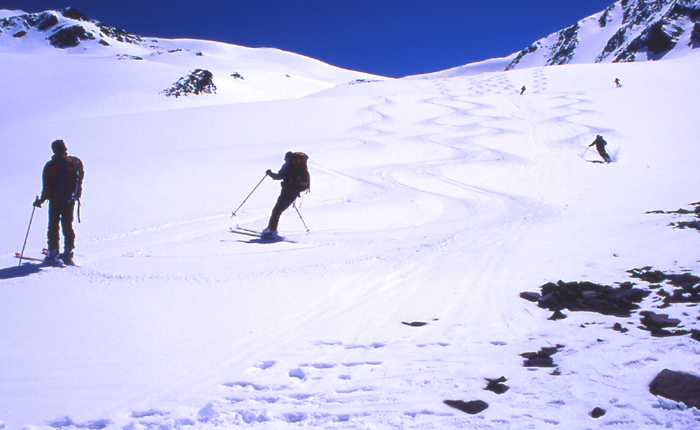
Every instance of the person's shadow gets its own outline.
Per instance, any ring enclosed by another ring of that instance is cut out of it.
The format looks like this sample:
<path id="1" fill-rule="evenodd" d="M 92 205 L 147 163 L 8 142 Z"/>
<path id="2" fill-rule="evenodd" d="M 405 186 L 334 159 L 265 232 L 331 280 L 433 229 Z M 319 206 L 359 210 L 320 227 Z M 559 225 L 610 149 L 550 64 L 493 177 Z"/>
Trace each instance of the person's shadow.
<path id="1" fill-rule="evenodd" d="M 28 276 L 32 274 L 37 273 L 41 271 L 41 264 L 31 263 L 25 263 L 21 265 L 0 269 L 0 279 L 10 279 Z"/>

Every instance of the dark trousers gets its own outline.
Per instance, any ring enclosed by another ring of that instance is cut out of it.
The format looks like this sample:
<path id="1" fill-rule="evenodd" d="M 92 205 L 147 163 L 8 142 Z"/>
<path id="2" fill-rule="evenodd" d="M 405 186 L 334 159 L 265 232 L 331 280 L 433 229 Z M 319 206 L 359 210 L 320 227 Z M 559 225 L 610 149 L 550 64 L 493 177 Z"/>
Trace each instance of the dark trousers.
<path id="1" fill-rule="evenodd" d="M 75 202 L 69 202 L 49 201 L 48 216 L 49 214 L 48 227 L 48 250 L 59 250 L 59 225 L 63 233 L 64 239 L 64 252 L 71 252 L 74 248 L 75 234 L 72 225 Z"/>
<path id="2" fill-rule="evenodd" d="M 277 231 L 280 215 L 290 206 L 291 206 L 299 195 L 298 191 L 294 191 L 283 187 L 279 197 L 273 209 L 268 225 L 268 229 L 272 231 Z"/>

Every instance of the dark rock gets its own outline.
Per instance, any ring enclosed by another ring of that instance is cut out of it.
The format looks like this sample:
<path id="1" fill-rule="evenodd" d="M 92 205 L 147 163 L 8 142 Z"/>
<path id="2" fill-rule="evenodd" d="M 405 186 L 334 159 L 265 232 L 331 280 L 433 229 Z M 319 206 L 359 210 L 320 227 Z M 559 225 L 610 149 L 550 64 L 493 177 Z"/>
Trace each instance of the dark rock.
<path id="1" fill-rule="evenodd" d="M 678 330 L 672 331 L 664 330 L 665 328 L 677 326 L 681 321 L 674 318 L 670 318 L 665 314 L 655 314 L 654 312 L 644 311 L 639 313 L 642 315 L 641 322 L 644 326 L 645 329 L 651 332 L 652 336 L 657 337 L 662 337 L 681 336 L 689 334 L 690 332 L 683 330 Z"/>
<path id="2" fill-rule="evenodd" d="M 631 277 L 640 279 L 646 282 L 654 284 L 659 284 L 663 282 L 667 279 L 665 274 L 660 271 L 651 271 L 651 267 L 647 266 L 640 269 L 633 269 L 628 271 Z"/>
<path id="3" fill-rule="evenodd" d="M 567 317 L 566 315 L 561 312 L 562 311 L 556 310 L 548 320 L 557 320 L 566 319 Z"/>
<path id="4" fill-rule="evenodd" d="M 691 337 L 692 339 L 697 341 L 700 342 L 700 330 L 691 329 Z"/>
<path id="5" fill-rule="evenodd" d="M 23 37 L 27 34 L 26 31 L 20 31 L 14 34 L 13 35 L 14 38 L 19 38 Z"/>
<path id="6" fill-rule="evenodd" d="M 573 57 L 576 48 L 578 44 L 578 32 L 580 28 L 578 23 L 568 28 L 560 31 L 557 34 L 558 38 L 557 42 L 551 49 L 551 55 L 549 59 L 546 63 L 546 65 L 563 65 L 568 63 Z"/>
<path id="7" fill-rule="evenodd" d="M 606 411 L 598 407 L 596 407 L 590 414 L 591 417 L 596 419 L 601 417 L 605 415 L 606 413 Z"/>
<path id="8" fill-rule="evenodd" d="M 43 32 L 53 27 L 59 23 L 58 18 L 52 13 L 48 12 L 44 12 L 38 15 L 28 17 L 27 22 L 29 25 L 34 27 L 38 30 Z"/>
<path id="9" fill-rule="evenodd" d="M 90 20 L 83 14 L 75 8 L 71 7 L 70 7 L 60 10 L 61 14 L 66 18 L 82 21 L 89 22 Z"/>
<path id="10" fill-rule="evenodd" d="M 135 44 L 143 42 L 143 40 L 140 36 L 130 33 L 125 30 L 120 28 L 110 27 L 103 23 L 99 22 L 96 24 L 100 30 L 102 34 L 113 39 L 117 40 L 118 42 Z"/>
<path id="11" fill-rule="evenodd" d="M 534 292 L 521 292 L 520 297 L 524 299 L 532 302 L 536 302 L 541 298 L 541 294 Z"/>
<path id="12" fill-rule="evenodd" d="M 524 365 L 526 367 L 556 367 L 553 360 L 551 356 L 557 353 L 561 349 L 565 347 L 562 345 L 558 345 L 555 347 L 543 347 L 540 351 L 536 352 L 529 352 L 521 353 L 520 355 L 525 358 Z"/>
<path id="13" fill-rule="evenodd" d="M 678 402 L 682 402 L 689 407 L 700 408 L 700 379 L 696 376 L 679 372 L 672 371 L 668 369 L 664 369 L 656 376 L 649 386 L 650 393 L 655 395 L 664 397 Z"/>
<path id="14" fill-rule="evenodd" d="M 488 404 L 484 401 L 478 400 L 466 402 L 459 400 L 446 400 L 443 402 L 447 405 L 469 414 L 477 414 L 483 411 L 488 408 Z"/>
<path id="15" fill-rule="evenodd" d="M 168 97 L 173 96 L 177 97 L 182 96 L 187 96 L 191 94 L 197 95 L 204 94 L 216 94 L 216 86 L 213 81 L 213 73 L 208 70 L 197 69 L 186 77 L 180 78 L 172 87 L 161 92 Z"/>
<path id="16" fill-rule="evenodd" d="M 640 308 L 637 304 L 650 294 L 650 291 L 634 288 L 629 284 L 619 288 L 601 285 L 590 282 L 568 282 L 558 281 L 558 283 L 548 283 L 541 286 L 542 295 L 537 302 L 539 307 L 548 309 L 554 312 L 563 310 L 596 312 L 606 315 L 612 315 L 620 317 L 629 317 L 632 310 Z M 552 318 L 561 317 L 560 313 Z M 528 297 L 535 297 L 529 294 Z"/>
<path id="17" fill-rule="evenodd" d="M 690 43 L 693 49 L 700 47 L 700 22 L 696 22 L 691 33 L 690 39 Z"/>
<path id="18" fill-rule="evenodd" d="M 508 391 L 509 387 L 503 384 L 503 383 L 507 381 L 506 377 L 501 376 L 500 378 L 496 379 L 491 379 L 485 378 L 488 382 L 487 386 L 486 386 L 485 390 L 491 391 L 497 394 L 502 394 Z"/>
<path id="19" fill-rule="evenodd" d="M 427 325 L 427 323 L 425 322 L 414 321 L 410 323 L 404 322 L 401 323 L 412 327 L 421 327 Z"/>
<path id="20" fill-rule="evenodd" d="M 66 27 L 59 30 L 48 38 L 52 46 L 62 49 L 76 47 L 83 41 L 88 40 L 95 40 L 94 36 L 86 31 L 85 28 L 79 25 L 73 25 L 75 26 Z"/>
<path id="21" fill-rule="evenodd" d="M 615 323 L 613 327 L 613 330 L 618 331 L 622 333 L 625 333 L 629 331 L 629 329 L 625 328 L 622 327 L 620 323 Z"/>

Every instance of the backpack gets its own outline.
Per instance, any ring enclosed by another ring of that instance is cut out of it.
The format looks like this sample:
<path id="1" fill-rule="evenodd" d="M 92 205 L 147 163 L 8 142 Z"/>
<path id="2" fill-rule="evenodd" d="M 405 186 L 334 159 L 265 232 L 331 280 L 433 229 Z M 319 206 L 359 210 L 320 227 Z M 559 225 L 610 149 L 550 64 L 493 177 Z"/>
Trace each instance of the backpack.
<path id="1" fill-rule="evenodd" d="M 59 200 L 68 202 L 72 202 L 80 198 L 82 193 L 82 184 L 84 173 L 83 164 L 79 158 L 73 156 L 69 156 L 65 158 L 59 158 L 58 163 L 58 174 L 56 178 L 56 182 L 53 189 L 54 196 Z"/>
<path id="2" fill-rule="evenodd" d="M 293 190 L 301 192 L 310 190 L 310 177 L 307 165 L 308 155 L 302 152 L 295 152 L 289 161 L 292 169 L 291 170 L 288 177 L 285 182 L 292 186 Z"/>

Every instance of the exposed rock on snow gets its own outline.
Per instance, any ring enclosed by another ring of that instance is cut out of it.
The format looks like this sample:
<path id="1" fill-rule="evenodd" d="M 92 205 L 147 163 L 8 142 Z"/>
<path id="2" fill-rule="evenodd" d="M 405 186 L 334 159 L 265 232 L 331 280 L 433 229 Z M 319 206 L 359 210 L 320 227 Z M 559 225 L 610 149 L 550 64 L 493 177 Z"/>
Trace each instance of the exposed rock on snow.
<path id="1" fill-rule="evenodd" d="M 161 91 L 166 97 L 175 96 L 173 97 L 187 96 L 191 94 L 195 95 L 206 94 L 216 94 L 216 86 L 213 81 L 213 74 L 208 70 L 197 69 L 187 76 L 180 78 L 171 88 Z"/>
<path id="2" fill-rule="evenodd" d="M 568 282 L 558 281 L 558 283 L 548 283 L 541 286 L 542 294 L 528 292 L 522 293 L 521 297 L 531 301 L 537 301 L 539 307 L 557 311 L 565 309 L 572 311 L 586 311 L 621 317 L 629 317 L 632 310 L 640 308 L 638 304 L 651 292 L 631 287 L 631 283 L 617 288 L 597 284 L 590 282 Z"/>
<path id="3" fill-rule="evenodd" d="M 601 417 L 605 415 L 606 413 L 606 411 L 599 407 L 597 407 L 590 413 L 591 417 L 596 419 Z"/>
<path id="4" fill-rule="evenodd" d="M 52 46 L 63 49 L 76 47 L 83 41 L 96 39 L 93 35 L 87 32 L 84 27 L 77 25 L 64 28 L 57 31 L 51 36 L 48 39 Z"/>
<path id="5" fill-rule="evenodd" d="M 491 391 L 497 394 L 502 394 L 508 391 L 509 387 L 503 383 L 508 380 L 502 376 L 496 379 L 486 379 L 488 383 L 485 390 Z"/>
<path id="6" fill-rule="evenodd" d="M 530 67 L 595 62 L 630 62 L 642 60 L 657 60 L 675 50 L 689 47 L 693 49 L 700 46 L 697 19 L 700 15 L 700 0 L 658 0 L 654 1 L 636 0 L 616 2 L 600 13 L 580 21 L 568 28 L 557 32 L 537 41 L 517 54 L 504 70 Z M 683 47 L 678 44 L 681 40 L 688 41 Z"/>
<path id="7" fill-rule="evenodd" d="M 489 405 L 485 402 L 480 400 L 471 401 L 467 402 L 459 400 L 445 400 L 444 403 L 452 407 L 469 414 L 477 414 L 487 409 Z"/>
<path id="8" fill-rule="evenodd" d="M 697 376 L 665 369 L 656 376 L 649 386 L 650 392 L 655 395 L 660 396 L 679 402 L 683 402 L 686 406 L 691 407 L 700 408 L 700 380 Z"/>
<path id="9" fill-rule="evenodd" d="M 519 355 L 525 358 L 523 365 L 526 367 L 556 367 L 554 360 L 550 357 L 557 353 L 561 349 L 565 347 L 562 345 L 557 345 L 554 347 L 543 347 L 540 351 L 536 352 L 526 352 Z"/>
<path id="10" fill-rule="evenodd" d="M 49 37 L 43 36 L 48 42 L 50 46 L 61 49 L 73 48 L 79 46 L 82 42 L 99 39 L 100 44 L 104 46 L 112 45 L 104 38 L 123 43 L 142 43 L 143 39 L 122 29 L 111 27 L 97 20 L 91 20 L 75 8 L 70 7 L 56 11 L 47 11 L 40 13 L 24 14 L 8 17 L 0 20 L 0 33 L 4 31 L 13 32 L 13 37 L 23 37 L 32 32 L 39 33 L 49 33 Z"/>
<path id="11" fill-rule="evenodd" d="M 682 208 L 675 211 L 667 211 L 659 210 L 647 212 L 649 214 L 671 214 L 684 216 L 685 215 L 691 215 L 697 218 L 689 221 L 672 222 L 668 225 L 681 229 L 690 228 L 695 229 L 700 231 L 700 202 L 696 202 L 691 204 L 691 206 L 695 206 L 693 210 L 684 209 Z"/>

